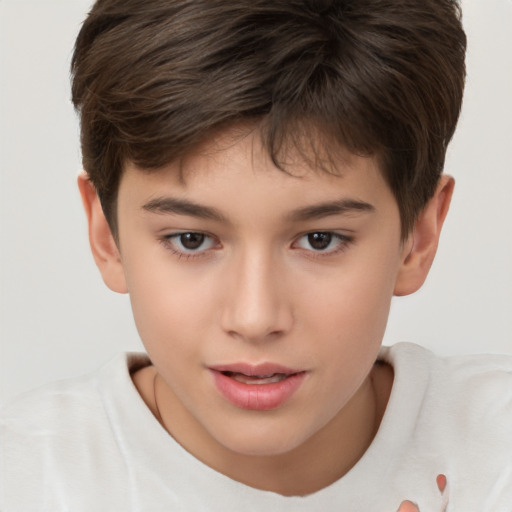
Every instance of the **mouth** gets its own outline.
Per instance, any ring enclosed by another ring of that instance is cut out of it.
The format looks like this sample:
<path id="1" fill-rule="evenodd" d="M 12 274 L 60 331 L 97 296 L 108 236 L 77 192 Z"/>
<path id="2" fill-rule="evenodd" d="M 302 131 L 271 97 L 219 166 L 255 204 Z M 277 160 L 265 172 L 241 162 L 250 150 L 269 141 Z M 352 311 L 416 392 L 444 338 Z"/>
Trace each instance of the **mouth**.
<path id="1" fill-rule="evenodd" d="M 307 372 L 303 370 L 295 370 L 272 364 L 266 364 L 253 366 L 244 364 L 234 364 L 225 366 L 209 367 L 213 375 L 215 384 L 220 394 L 232 404 L 239 408 L 251 410 L 268 410 L 275 409 L 285 404 L 295 393 L 303 382 Z"/>
<path id="2" fill-rule="evenodd" d="M 290 374 L 280 373 L 276 373 L 268 375 L 247 375 L 243 373 L 227 371 L 221 373 L 226 376 L 233 379 L 238 382 L 249 385 L 261 385 L 275 383 L 280 382 L 284 380 L 290 376 Z"/>

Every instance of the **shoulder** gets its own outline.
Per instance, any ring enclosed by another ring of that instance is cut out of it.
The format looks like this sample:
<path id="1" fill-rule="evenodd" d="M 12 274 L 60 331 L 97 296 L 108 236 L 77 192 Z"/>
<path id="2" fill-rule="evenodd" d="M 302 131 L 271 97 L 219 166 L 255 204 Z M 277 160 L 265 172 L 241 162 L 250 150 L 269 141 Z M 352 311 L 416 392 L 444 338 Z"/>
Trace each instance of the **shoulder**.
<path id="1" fill-rule="evenodd" d="M 443 401 L 446 405 L 446 411 L 460 430 L 461 437 L 467 435 L 472 437 L 473 448 L 477 449 L 479 445 L 486 453 L 504 454 L 503 450 L 507 448 L 506 459 L 509 464 L 512 460 L 512 355 L 468 355 L 454 357 L 440 358 L 433 376 L 432 390 L 435 395 L 444 395 Z"/>
<path id="2" fill-rule="evenodd" d="M 84 410 L 92 407 L 92 411 L 99 406 L 98 393 L 95 381 L 95 375 L 91 374 L 83 377 L 56 381 L 22 394 L 18 396 L 0 410 L 0 424 L 3 429 L 16 428 L 19 433 L 28 432 L 35 427 L 40 431 L 43 425 L 47 427 L 56 427 L 65 420 L 71 421 L 74 416 Z"/>
<path id="3" fill-rule="evenodd" d="M 462 509 L 468 510 L 470 506 L 470 497 L 479 493 L 485 498 L 485 508 L 482 501 L 481 510 L 508 510 L 512 501 L 512 357 L 505 355 L 471 355 L 445 358 L 441 358 L 433 378 L 431 417 L 436 418 L 438 424 L 436 430 L 446 453 L 451 454 L 450 472 L 461 475 L 452 485 L 453 502 L 457 496 Z M 439 410 L 435 410 L 435 405 L 439 403 Z"/>
<path id="4" fill-rule="evenodd" d="M 380 357 L 392 365 L 396 373 L 406 376 L 419 378 L 423 377 L 427 379 L 429 384 L 441 383 L 450 390 L 472 395 L 474 399 L 479 399 L 481 395 L 485 396 L 489 392 L 493 393 L 499 389 L 512 394 L 512 389 L 509 389 L 512 378 L 512 355 L 500 354 L 481 354 L 450 356 L 446 357 L 438 356 L 426 348 L 410 343 L 398 343 L 390 347 L 382 347 Z"/>
<path id="5" fill-rule="evenodd" d="M 147 358 L 142 354 L 120 354 L 112 360 L 93 372 L 80 377 L 61 380 L 47 384 L 18 396 L 0 409 L 0 424 L 4 429 L 13 426 L 21 427 L 23 431 L 28 431 L 32 428 L 41 429 L 42 425 L 51 426 L 59 429 L 62 424 L 75 421 L 80 422 L 81 416 L 85 414 L 90 417 L 102 409 L 102 395 L 112 387 L 118 386 L 121 381 L 126 382 L 133 367 L 139 368 Z"/>
<path id="6" fill-rule="evenodd" d="M 466 454 L 477 453 L 479 445 L 490 461 L 492 454 L 499 460 L 506 454 L 507 462 L 512 462 L 512 355 L 492 355 L 488 354 L 439 357 L 423 347 L 408 343 L 400 343 L 392 347 L 387 347 L 382 350 L 381 357 L 393 366 L 395 377 L 390 403 L 394 406 L 394 415 L 403 415 L 406 408 L 411 413 L 415 428 L 439 440 L 441 444 L 443 439 L 453 447 L 456 443 Z M 467 441 L 472 443 L 471 450 L 467 450 Z"/>
<path id="7" fill-rule="evenodd" d="M 402 442 L 407 445 L 408 464 L 413 465 L 416 460 L 421 467 L 430 466 L 438 473 L 446 473 L 451 487 L 449 502 L 462 510 L 510 510 L 502 507 L 512 502 L 512 355 L 471 355 L 440 357 L 421 347 L 410 344 L 399 344 L 384 350 L 384 356 L 395 368 L 397 392 L 395 398 L 395 412 L 410 419 L 410 424 Z"/>
<path id="8" fill-rule="evenodd" d="M 80 377 L 57 381 L 18 396 L 0 410 L 0 422 L 2 449 L 7 450 L 19 443 L 50 441 L 64 443 L 70 439 L 76 439 L 82 436 L 95 435 L 97 429 L 102 427 L 108 415 L 107 403 L 114 394 L 117 400 L 130 401 L 138 396 L 129 375 L 149 362 L 145 354 L 121 354 L 92 373 Z"/>
<path id="9" fill-rule="evenodd" d="M 95 479 L 90 470 L 99 465 L 108 468 L 112 466 L 121 467 L 113 424 L 110 404 L 116 401 L 128 404 L 138 396 L 130 380 L 130 366 L 143 364 L 144 356 L 127 354 L 119 356 L 91 374 L 77 378 L 58 381 L 22 395 L 0 410 L 0 448 L 1 456 L 0 469 L 5 503 L 27 503 L 27 510 L 37 500 L 50 499 L 41 509 L 52 509 L 54 498 L 59 495 L 64 498 L 71 488 L 80 488 L 79 481 Z"/>
<path id="10" fill-rule="evenodd" d="M 512 419 L 512 355 L 482 354 L 441 357 L 422 347 L 409 343 L 400 343 L 391 347 L 384 347 L 381 356 L 392 365 L 399 384 L 404 384 L 413 388 L 421 388 L 422 398 L 425 407 L 432 401 L 438 407 L 444 404 L 453 412 L 448 416 L 453 417 L 456 411 L 463 413 L 462 418 L 467 418 L 473 414 L 482 420 L 488 420 L 491 414 L 502 416 L 504 420 Z"/>
<path id="11" fill-rule="evenodd" d="M 503 354 L 476 354 L 436 358 L 431 369 L 431 386 L 433 393 L 444 395 L 444 399 L 455 411 L 464 412 L 462 418 L 468 419 L 474 416 L 474 421 L 489 421 L 493 416 L 498 417 L 504 422 L 512 422 L 512 356 Z"/>

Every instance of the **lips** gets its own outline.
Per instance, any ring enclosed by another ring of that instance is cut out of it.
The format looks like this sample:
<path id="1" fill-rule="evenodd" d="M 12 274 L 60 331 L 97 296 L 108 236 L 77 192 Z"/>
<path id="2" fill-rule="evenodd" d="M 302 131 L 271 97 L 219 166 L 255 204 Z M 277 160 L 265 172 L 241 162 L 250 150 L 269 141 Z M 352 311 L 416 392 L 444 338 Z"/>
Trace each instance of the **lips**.
<path id="1" fill-rule="evenodd" d="M 209 368 L 213 376 L 216 387 L 223 397 L 236 407 L 249 410 L 268 410 L 275 409 L 285 404 L 299 388 L 306 375 L 305 371 L 292 369 L 269 363 L 258 365 L 250 365 L 241 363 L 231 365 L 215 366 Z"/>
<path id="2" fill-rule="evenodd" d="M 261 375 L 249 376 L 242 373 L 234 372 L 223 372 L 226 376 L 244 384 L 250 385 L 254 385 L 269 384 L 279 382 L 287 378 L 290 375 L 283 373 L 276 373 L 268 375 Z"/>

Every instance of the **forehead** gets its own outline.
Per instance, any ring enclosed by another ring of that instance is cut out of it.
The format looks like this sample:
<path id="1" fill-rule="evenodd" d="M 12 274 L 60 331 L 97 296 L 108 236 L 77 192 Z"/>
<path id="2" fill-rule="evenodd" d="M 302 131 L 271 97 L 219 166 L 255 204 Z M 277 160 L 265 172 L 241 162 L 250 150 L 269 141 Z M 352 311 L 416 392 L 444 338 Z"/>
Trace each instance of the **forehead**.
<path id="1" fill-rule="evenodd" d="M 269 138 L 262 123 L 244 122 L 214 133 L 184 155 L 158 169 L 146 170 L 127 160 L 124 170 L 163 174 L 171 168 L 185 184 L 194 174 L 214 171 L 219 163 L 226 165 L 223 161 L 226 157 L 244 160 L 255 170 L 278 170 L 294 177 L 310 176 L 324 172 L 336 176 L 342 176 L 347 170 L 363 167 L 374 167 L 379 170 L 381 165 L 377 155 L 356 155 L 344 147 L 328 132 L 312 124 L 295 129 L 285 139 L 269 144 Z"/>
<path id="2" fill-rule="evenodd" d="M 139 203 L 146 202 L 159 195 L 180 195 L 196 197 L 201 200 L 216 202 L 225 198 L 232 202 L 247 201 L 262 201 L 270 206 L 283 201 L 282 194 L 291 194 L 295 201 L 308 202 L 335 199 L 344 194 L 356 200 L 378 202 L 379 196 L 390 197 L 391 192 L 381 173 L 377 158 L 354 155 L 341 147 L 334 148 L 332 144 L 325 144 L 312 136 L 310 140 L 295 140 L 281 147 L 277 162 L 273 160 L 260 131 L 254 127 L 240 126 L 225 131 L 210 139 L 185 156 L 158 169 L 150 170 L 141 169 L 128 161 L 122 178 L 119 192 L 121 201 L 128 199 Z"/>

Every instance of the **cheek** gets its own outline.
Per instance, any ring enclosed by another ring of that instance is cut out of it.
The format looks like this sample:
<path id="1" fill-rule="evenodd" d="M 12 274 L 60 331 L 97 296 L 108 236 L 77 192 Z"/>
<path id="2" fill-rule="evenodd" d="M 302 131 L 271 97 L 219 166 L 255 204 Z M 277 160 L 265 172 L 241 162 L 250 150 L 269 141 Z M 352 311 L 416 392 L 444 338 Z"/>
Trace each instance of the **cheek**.
<path id="1" fill-rule="evenodd" d="M 333 362 L 329 366 L 332 378 L 343 378 L 336 374 L 340 361 L 343 361 L 345 375 L 348 380 L 359 381 L 370 369 L 378 353 L 386 327 L 392 296 L 396 271 L 396 259 L 384 256 L 377 262 L 368 262 L 361 258 L 357 265 L 351 265 L 348 271 L 341 270 L 336 276 L 330 276 L 329 283 L 317 283 L 314 294 L 309 298 L 309 305 L 315 314 L 309 316 L 317 333 L 318 343 L 312 356 Z"/>
<path id="2" fill-rule="evenodd" d="M 315 316 L 321 328 L 332 329 L 334 337 L 342 336 L 353 342 L 357 339 L 366 338 L 372 338 L 385 328 L 393 291 L 393 272 L 376 272 L 368 271 L 368 267 L 361 265 L 360 269 L 352 269 L 348 272 L 341 272 L 337 278 L 330 277 L 329 282 L 322 287 L 322 283 L 316 283 L 316 292 L 310 296 L 310 307 L 315 309 Z"/>
<path id="3" fill-rule="evenodd" d="M 194 346 L 194 338 L 199 339 L 213 313 L 212 308 L 215 301 L 212 296 L 212 292 L 207 280 L 183 270 L 177 271 L 171 263 L 164 257 L 163 261 L 143 259 L 139 260 L 135 258 L 126 264 L 127 272 L 127 281 L 134 318 L 141 338 L 148 351 L 159 346 L 163 347 L 172 345 L 174 349 L 179 349 L 180 343 L 189 346 Z M 145 262 L 151 261 L 150 266 Z"/>
<path id="4" fill-rule="evenodd" d="M 379 351 L 386 326 L 391 299 L 391 287 L 389 278 L 378 276 L 368 276 L 364 279 L 360 276 L 352 275 L 338 283 L 343 290 L 339 293 L 331 293 L 329 301 L 324 303 L 326 307 L 322 309 L 318 301 L 317 306 L 317 314 L 314 321 L 317 332 L 317 342 L 311 355 L 323 386 L 316 390 L 313 400 L 320 404 L 329 404 L 318 412 L 319 420 L 326 422 L 345 406 L 361 386 L 373 367 Z"/>

